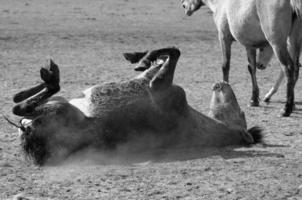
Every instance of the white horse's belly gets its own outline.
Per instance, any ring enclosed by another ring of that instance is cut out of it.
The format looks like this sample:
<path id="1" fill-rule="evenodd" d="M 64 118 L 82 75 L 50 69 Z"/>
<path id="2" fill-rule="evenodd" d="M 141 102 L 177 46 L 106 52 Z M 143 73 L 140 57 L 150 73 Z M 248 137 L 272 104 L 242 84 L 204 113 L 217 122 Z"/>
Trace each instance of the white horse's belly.
<path id="1" fill-rule="evenodd" d="M 245 46 L 260 47 L 266 45 L 267 41 L 261 27 L 260 21 L 257 12 L 256 4 L 256 0 L 228 0 L 227 7 L 227 15 L 230 31 L 235 39 L 239 42 Z"/>

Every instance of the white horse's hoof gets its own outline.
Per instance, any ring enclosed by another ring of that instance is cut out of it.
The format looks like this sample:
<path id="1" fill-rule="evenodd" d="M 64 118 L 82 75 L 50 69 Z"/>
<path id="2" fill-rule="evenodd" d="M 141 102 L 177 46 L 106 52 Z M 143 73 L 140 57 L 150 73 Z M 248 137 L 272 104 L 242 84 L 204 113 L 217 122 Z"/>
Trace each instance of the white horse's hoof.
<path id="1" fill-rule="evenodd" d="M 263 102 L 268 103 L 270 102 L 270 97 L 265 97 L 263 100 Z"/>

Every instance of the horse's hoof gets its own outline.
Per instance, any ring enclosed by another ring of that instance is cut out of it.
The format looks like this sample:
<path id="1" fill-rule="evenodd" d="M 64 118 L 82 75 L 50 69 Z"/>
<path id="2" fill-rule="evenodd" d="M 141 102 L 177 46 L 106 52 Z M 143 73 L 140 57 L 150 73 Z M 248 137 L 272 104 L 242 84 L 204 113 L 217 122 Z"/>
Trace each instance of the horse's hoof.
<path id="1" fill-rule="evenodd" d="M 281 110 L 280 117 L 289 117 L 292 112 L 291 110 L 285 108 Z"/>
<path id="2" fill-rule="evenodd" d="M 150 68 L 151 64 L 151 61 L 150 61 L 146 59 L 147 60 L 141 60 L 137 66 L 135 67 L 135 71 L 144 71 L 149 68 Z"/>
<path id="3" fill-rule="evenodd" d="M 262 64 L 258 63 L 256 65 L 257 69 L 261 70 L 265 70 L 266 68 L 266 66 Z"/>
<path id="4" fill-rule="evenodd" d="M 55 84 L 53 85 L 59 84 L 60 80 L 60 74 L 58 66 L 50 59 L 46 65 L 40 69 L 40 76 L 43 81 L 47 84 Z"/>
<path id="5" fill-rule="evenodd" d="M 258 101 L 252 100 L 249 102 L 249 106 L 252 107 L 258 107 L 259 105 L 259 101 L 257 100 Z"/>
<path id="6" fill-rule="evenodd" d="M 138 66 L 133 69 L 136 71 L 144 71 L 149 68 L 146 68 L 148 67 L 143 66 Z"/>
<path id="7" fill-rule="evenodd" d="M 270 98 L 269 97 L 265 97 L 263 100 L 263 102 L 268 103 L 270 102 Z"/>
<path id="8" fill-rule="evenodd" d="M 149 52 L 147 51 L 145 52 L 139 52 L 127 53 L 123 53 L 124 58 L 130 62 L 132 64 L 139 62 L 143 57 L 144 56 Z"/>

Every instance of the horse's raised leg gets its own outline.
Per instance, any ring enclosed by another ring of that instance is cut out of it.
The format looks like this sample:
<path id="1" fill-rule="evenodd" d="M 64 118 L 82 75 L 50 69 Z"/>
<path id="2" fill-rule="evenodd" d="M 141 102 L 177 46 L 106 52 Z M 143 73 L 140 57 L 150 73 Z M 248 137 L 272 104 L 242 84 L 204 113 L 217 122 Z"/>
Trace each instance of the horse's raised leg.
<path id="1" fill-rule="evenodd" d="M 269 45 L 267 45 L 267 46 L 259 50 L 259 52 L 257 56 L 257 68 L 261 70 L 266 69 L 266 68 L 272 57 L 274 53 L 272 47 Z M 278 77 L 274 85 L 270 90 L 265 96 L 263 101 L 267 103 L 269 102 L 271 98 L 277 91 L 281 84 L 284 77 L 284 73 L 283 73 L 282 69 L 281 69 Z"/>
<path id="2" fill-rule="evenodd" d="M 168 57 L 166 61 L 155 75 L 151 81 L 150 84 L 151 89 L 156 90 L 172 85 L 173 81 L 174 74 L 177 63 L 180 56 L 180 52 L 178 49 L 174 48 L 169 48 L 171 49 L 165 49 L 165 50 L 161 52 L 156 52 L 160 55 L 161 54 L 166 54 Z"/>
<path id="3" fill-rule="evenodd" d="M 283 70 L 281 69 L 279 73 L 279 75 L 274 85 L 270 90 L 265 96 L 263 101 L 267 103 L 269 102 L 272 96 L 276 93 L 282 82 L 285 75 L 284 74 Z"/>
<path id="4" fill-rule="evenodd" d="M 223 80 L 224 81 L 228 82 L 229 81 L 229 77 L 230 63 L 231 53 L 232 37 L 230 36 L 228 36 L 222 33 L 219 33 L 219 39 L 222 52 L 222 56 L 223 62 L 222 64 Z"/>
<path id="5" fill-rule="evenodd" d="M 252 84 L 252 95 L 249 106 L 259 106 L 259 88 L 257 83 L 256 72 L 256 49 L 247 47 L 246 50 L 249 64 L 248 65 L 248 69 L 251 76 Z"/>
<path id="6" fill-rule="evenodd" d="M 46 86 L 46 84 L 45 83 L 41 83 L 33 87 L 22 91 L 14 95 L 13 100 L 16 103 L 22 102 L 24 100 L 38 93 L 43 90 Z"/>
<path id="7" fill-rule="evenodd" d="M 47 65 L 46 67 L 41 68 L 40 73 L 41 78 L 45 83 L 45 87 L 43 91 L 32 97 L 28 99 L 24 102 L 20 103 L 13 107 L 13 112 L 15 115 L 24 116 L 31 116 L 35 114 L 35 108 L 40 105 L 47 99 L 60 90 L 59 81 L 60 81 L 59 74 L 59 69 L 57 65 L 51 60 L 50 60 Z M 24 96 L 28 96 L 28 94 L 33 94 L 33 91 L 37 92 L 41 91 L 36 89 L 38 88 L 36 86 L 28 90 L 25 91 L 29 93 Z M 19 92 L 18 94 L 15 96 L 18 96 Z"/>
<path id="8" fill-rule="evenodd" d="M 144 71 L 139 77 L 144 77 L 151 80 L 150 83 L 150 87 L 155 90 L 166 86 L 170 86 L 172 84 L 176 65 L 180 56 L 180 52 L 178 48 L 173 47 L 169 48 L 164 48 L 151 51 L 147 52 L 143 52 L 125 53 L 124 55 L 127 60 L 133 63 L 130 58 L 135 58 L 136 62 L 139 62 L 138 67 L 135 68 L 135 70 Z M 151 63 L 158 59 L 163 60 L 163 63 L 159 64 L 155 64 L 151 66 Z M 137 61 L 138 56 L 141 58 Z"/>
<path id="9" fill-rule="evenodd" d="M 288 50 L 292 59 L 294 63 L 294 71 L 295 83 L 297 82 L 299 75 L 299 69 L 301 66 L 299 62 L 300 53 L 301 49 L 302 37 L 302 21 L 299 19 L 295 19 L 292 26 L 291 32 L 288 39 Z M 282 70 L 281 70 L 277 79 L 274 85 L 266 95 L 265 94 L 264 102 L 269 102 L 272 96 L 276 93 L 282 82 L 285 75 L 284 74 Z"/>
<path id="10" fill-rule="evenodd" d="M 123 53 L 124 58 L 130 62 L 130 63 L 135 64 L 133 63 L 137 63 L 149 52 L 147 51 L 143 52 L 135 52 L 127 53 Z"/>

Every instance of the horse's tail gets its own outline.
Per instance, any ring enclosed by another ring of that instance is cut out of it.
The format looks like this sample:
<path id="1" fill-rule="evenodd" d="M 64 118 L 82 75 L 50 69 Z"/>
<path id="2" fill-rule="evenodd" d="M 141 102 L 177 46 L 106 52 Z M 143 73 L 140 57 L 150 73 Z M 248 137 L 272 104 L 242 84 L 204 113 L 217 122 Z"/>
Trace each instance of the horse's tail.
<path id="1" fill-rule="evenodd" d="M 291 6 L 294 12 L 297 16 L 301 17 L 302 20 L 302 0 L 290 0 Z"/>
<path id="2" fill-rule="evenodd" d="M 254 144 L 258 143 L 262 143 L 263 141 L 263 130 L 262 128 L 258 126 L 255 126 L 253 127 L 249 129 L 248 128 L 248 133 L 253 137 L 254 143 Z"/>

